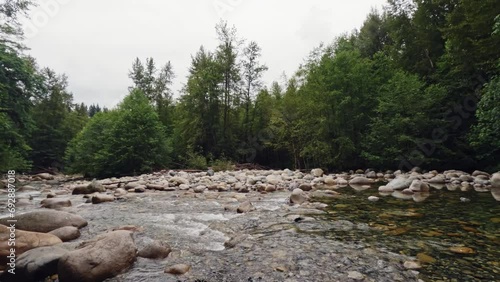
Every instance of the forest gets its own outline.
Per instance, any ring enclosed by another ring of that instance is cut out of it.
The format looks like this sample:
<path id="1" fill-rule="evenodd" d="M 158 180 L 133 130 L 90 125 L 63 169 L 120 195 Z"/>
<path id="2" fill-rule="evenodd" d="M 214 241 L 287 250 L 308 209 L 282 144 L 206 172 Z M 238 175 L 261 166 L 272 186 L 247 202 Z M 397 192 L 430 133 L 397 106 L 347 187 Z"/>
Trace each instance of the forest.
<path id="1" fill-rule="evenodd" d="M 425 169 L 500 170 L 500 6 L 497 0 L 389 0 L 382 11 L 373 10 L 358 30 L 347 32 L 328 43 L 321 43 L 305 57 L 302 65 L 291 75 L 275 82 L 263 81 L 262 76 L 269 69 L 261 58 L 261 48 L 257 42 L 243 38 L 231 24 L 222 20 L 214 28 L 219 44 L 213 51 L 201 46 L 192 58 L 188 76 L 179 94 L 171 90 L 176 71 L 167 58 L 138 58 L 131 62 L 129 94 L 117 107 L 111 108 L 74 102 L 72 93 L 68 89 L 69 78 L 37 63 L 27 52 L 19 19 L 33 5 L 32 1 L 6 0 L 0 7 L 0 170 L 31 172 L 47 170 L 82 174 L 92 177 L 104 177 L 145 173 L 166 168 L 203 169 L 238 163 L 253 163 L 264 167 L 300 169 L 319 167 L 333 171 L 364 168 L 409 170 L 417 166 Z"/>

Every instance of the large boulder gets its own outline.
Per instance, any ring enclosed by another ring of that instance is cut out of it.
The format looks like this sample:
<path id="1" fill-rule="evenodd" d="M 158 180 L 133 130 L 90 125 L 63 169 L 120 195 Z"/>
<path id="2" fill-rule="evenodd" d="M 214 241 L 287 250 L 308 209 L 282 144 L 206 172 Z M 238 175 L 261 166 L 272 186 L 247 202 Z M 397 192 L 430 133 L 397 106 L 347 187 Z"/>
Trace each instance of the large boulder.
<path id="1" fill-rule="evenodd" d="M 78 238 L 81 236 L 80 232 L 78 228 L 73 226 L 66 226 L 54 230 L 49 232 L 48 234 L 51 234 L 56 236 L 62 240 L 64 242 L 70 241 Z"/>
<path id="2" fill-rule="evenodd" d="M 16 215 L 17 222 L 16 224 L 16 228 L 22 230 L 29 231 L 46 233 L 64 226 L 73 226 L 79 228 L 86 226 L 89 223 L 84 219 L 81 216 L 65 212 L 53 210 L 44 210 L 42 209 L 18 215 Z M 9 216 L 4 218 L 0 218 L 0 224 L 8 225 Z"/>
<path id="3" fill-rule="evenodd" d="M 71 250 L 60 245 L 59 245 L 42 247 L 29 250 L 22 254 L 17 258 L 16 265 L 15 276 L 6 272 L 0 277 L 0 281 L 11 282 L 43 281 L 46 277 L 57 273 L 57 267 L 59 259 Z"/>
<path id="4" fill-rule="evenodd" d="M 9 245 L 9 240 L 11 237 L 11 231 L 15 232 L 15 255 L 18 256 L 23 253 L 29 250 L 40 247 L 46 246 L 50 246 L 62 243 L 61 239 L 52 234 L 48 234 L 35 232 L 24 231 L 17 229 L 10 229 L 10 227 L 5 225 L 0 225 L 0 265 L 5 266 L 8 262 L 9 258 L 6 257 L 10 254 L 10 249 L 14 247 Z"/>
<path id="5" fill-rule="evenodd" d="M 90 282 L 101 281 L 115 276 L 127 270 L 133 263 L 136 257 L 136 246 L 132 237 L 132 232 L 120 230 L 121 231 L 113 231 L 102 235 L 89 242 L 83 244 L 82 248 L 67 253 L 61 257 L 58 263 L 59 282 L 71 282 L 75 281 L 84 282 Z"/>
<path id="6" fill-rule="evenodd" d="M 60 209 L 66 207 L 70 207 L 72 204 L 70 200 L 69 199 L 59 198 L 48 198 L 41 201 L 41 205 L 43 208 L 54 209 Z"/>

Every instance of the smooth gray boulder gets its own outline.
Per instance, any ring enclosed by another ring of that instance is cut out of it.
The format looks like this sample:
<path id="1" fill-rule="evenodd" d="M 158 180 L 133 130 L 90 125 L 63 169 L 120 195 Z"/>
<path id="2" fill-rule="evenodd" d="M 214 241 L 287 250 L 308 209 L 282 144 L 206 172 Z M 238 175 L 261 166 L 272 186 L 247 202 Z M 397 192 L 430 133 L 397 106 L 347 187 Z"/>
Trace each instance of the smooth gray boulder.
<path id="1" fill-rule="evenodd" d="M 18 215 L 16 215 L 17 222 L 16 223 L 16 228 L 21 230 L 46 233 L 59 228 L 66 226 L 72 226 L 80 228 L 87 226 L 88 222 L 79 215 L 73 214 L 66 212 L 47 209 L 42 209 Z M 8 225 L 9 217 L 0 218 L 0 224 Z"/>

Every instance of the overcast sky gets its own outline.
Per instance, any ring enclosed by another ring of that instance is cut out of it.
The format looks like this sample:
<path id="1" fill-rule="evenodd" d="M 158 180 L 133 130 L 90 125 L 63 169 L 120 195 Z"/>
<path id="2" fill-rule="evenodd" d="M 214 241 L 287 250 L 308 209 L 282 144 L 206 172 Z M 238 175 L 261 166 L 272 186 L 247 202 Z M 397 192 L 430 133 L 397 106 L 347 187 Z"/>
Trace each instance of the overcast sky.
<path id="1" fill-rule="evenodd" d="M 136 56 L 142 59 L 152 56 L 159 66 L 171 60 L 176 76 L 173 89 L 177 93 L 185 83 L 192 56 L 203 45 L 210 50 L 214 50 L 217 43 L 215 27 L 222 17 L 237 28 L 239 37 L 257 42 L 262 48 L 262 60 L 269 68 L 263 79 L 267 85 L 280 78 L 282 73 L 293 74 L 311 50 L 322 42 L 330 43 L 336 36 L 360 27 L 372 8 L 380 9 L 386 0 L 357 0 L 343 1 L 321 0 L 188 0 L 181 1 L 153 0 L 40 0 L 41 5 L 31 11 L 31 20 L 26 23 L 26 45 L 32 49 L 28 52 L 36 58 L 40 66 L 47 66 L 59 73 L 66 73 L 69 78 L 69 88 L 74 94 L 75 102 L 96 103 L 110 107 L 116 105 L 128 92 L 127 88 L 132 84 L 127 75 Z"/>

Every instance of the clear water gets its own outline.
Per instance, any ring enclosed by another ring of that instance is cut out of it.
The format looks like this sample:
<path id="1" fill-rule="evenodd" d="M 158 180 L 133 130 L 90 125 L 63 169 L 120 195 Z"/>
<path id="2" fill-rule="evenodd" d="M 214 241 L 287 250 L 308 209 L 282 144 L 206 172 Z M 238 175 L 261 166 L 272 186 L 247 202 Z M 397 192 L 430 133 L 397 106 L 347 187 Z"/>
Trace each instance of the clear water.
<path id="1" fill-rule="evenodd" d="M 357 223 L 367 223 L 371 228 L 369 232 L 357 230 L 324 232 L 324 236 L 337 240 L 359 241 L 374 247 L 386 248 L 394 252 L 416 257 L 414 258 L 422 263 L 421 278 L 426 281 L 500 281 L 500 203 L 495 200 L 490 193 L 479 193 L 475 191 L 463 192 L 459 190 L 451 191 L 447 188 L 439 189 L 431 189 L 430 193 L 415 197 L 416 201 L 410 196 L 406 199 L 401 199 L 402 194 L 381 196 L 375 187 L 364 190 L 345 187 L 336 190 L 342 194 L 342 198 L 322 201 L 329 204 L 327 216 L 321 216 L 327 220 L 347 220 Z M 450 250 L 454 247 L 466 247 L 459 250 L 472 253 L 457 253 Z M 376 202 L 367 201 L 369 196 L 376 196 L 381 199 Z"/>

